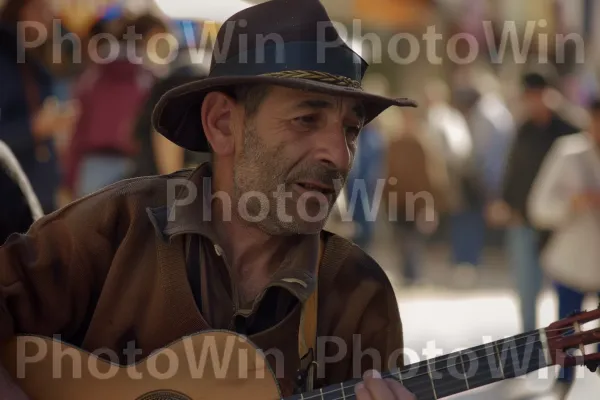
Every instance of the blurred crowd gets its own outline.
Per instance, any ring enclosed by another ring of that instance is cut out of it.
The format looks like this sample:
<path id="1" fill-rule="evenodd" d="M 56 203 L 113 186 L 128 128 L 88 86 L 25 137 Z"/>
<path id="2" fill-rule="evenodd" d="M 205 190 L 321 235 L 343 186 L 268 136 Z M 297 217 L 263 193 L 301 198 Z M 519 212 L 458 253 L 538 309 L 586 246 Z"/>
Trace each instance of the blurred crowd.
<path id="1" fill-rule="evenodd" d="M 581 306 L 584 295 L 600 292 L 600 269 L 595 265 L 600 241 L 600 102 L 593 91 L 583 94 L 576 105 L 558 89 L 565 86 L 551 72 L 531 70 L 521 76 L 520 114 L 516 116 L 501 93 L 499 77 L 468 74 L 450 82 L 433 79 L 423 84 L 426 101 L 418 110 L 407 109 L 394 116 L 392 136 L 386 135 L 378 121 L 366 126 L 360 137 L 354 166 L 337 213 L 331 216 L 330 226 L 366 249 L 370 248 L 378 222 L 383 218 L 393 224 L 396 244 L 403 265 L 399 265 L 406 286 L 422 285 L 423 255 L 432 236 L 441 235 L 451 250 L 448 262 L 456 272 L 457 279 L 464 282 L 474 279 L 482 265 L 482 255 L 490 229 L 505 233 L 504 248 L 520 301 L 523 331 L 536 329 L 536 303 L 546 277 L 552 281 L 558 297 L 560 319 Z M 155 103 L 166 90 L 207 75 L 206 69 L 189 58 L 189 52 L 179 52 L 179 57 L 166 65 L 154 62 L 152 55 L 142 51 L 155 34 L 170 32 L 183 43 L 190 43 L 189 35 L 198 35 L 197 22 L 173 21 L 150 15 L 131 15 L 107 12 L 91 28 L 83 42 L 104 33 L 120 39 L 131 26 L 143 38 L 138 42 L 142 63 L 132 63 L 125 44 L 98 46 L 98 55 L 118 50 L 119 56 L 109 63 L 97 63 L 85 57 L 80 64 L 56 65 L 47 62 L 49 48 L 41 47 L 29 53 L 24 64 L 13 61 L 19 51 L 15 25 L 21 20 L 36 21 L 49 27 L 53 20 L 43 0 L 9 0 L 0 13 L 0 140 L 12 150 L 46 214 L 121 179 L 167 173 L 203 162 L 203 155 L 185 152 L 153 131 L 150 116 Z M 6 174 L 1 174 L 0 240 L 4 241 L 10 233 L 26 231 L 35 217 L 20 185 Z M 568 369 L 561 375 L 566 389 L 573 380 Z M 384 206 L 372 213 L 371 205 L 380 201 Z M 571 112 L 581 106 L 585 113 Z"/>

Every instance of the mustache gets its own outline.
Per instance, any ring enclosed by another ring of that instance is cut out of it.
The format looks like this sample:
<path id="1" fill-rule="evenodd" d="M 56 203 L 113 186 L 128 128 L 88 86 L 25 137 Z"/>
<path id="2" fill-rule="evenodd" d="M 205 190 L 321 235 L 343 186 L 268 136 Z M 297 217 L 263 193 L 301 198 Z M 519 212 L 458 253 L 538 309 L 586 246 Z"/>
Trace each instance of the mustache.
<path id="1" fill-rule="evenodd" d="M 331 186 L 336 192 L 339 192 L 345 184 L 347 179 L 347 174 L 336 168 L 332 168 L 321 164 L 319 165 L 314 165 L 301 168 L 295 171 L 289 176 L 288 181 L 290 183 L 301 181 L 313 181 L 327 186 Z"/>

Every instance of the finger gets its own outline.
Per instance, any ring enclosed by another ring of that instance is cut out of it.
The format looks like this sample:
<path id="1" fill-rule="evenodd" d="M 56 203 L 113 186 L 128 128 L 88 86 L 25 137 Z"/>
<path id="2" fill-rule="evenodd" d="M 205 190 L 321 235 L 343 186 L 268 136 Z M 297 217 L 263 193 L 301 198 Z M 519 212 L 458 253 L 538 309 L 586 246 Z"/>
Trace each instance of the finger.
<path id="1" fill-rule="evenodd" d="M 394 396 L 394 399 L 411 400 L 416 400 L 416 396 L 412 393 L 405 387 L 397 381 L 392 379 L 385 379 L 385 381 L 392 392 Z"/>
<path id="2" fill-rule="evenodd" d="M 374 400 L 363 382 L 361 382 L 355 386 L 355 391 L 356 399 L 359 400 Z"/>
<path id="3" fill-rule="evenodd" d="M 367 371 L 364 376 L 364 383 L 366 388 L 369 392 L 372 398 L 378 400 L 394 400 L 394 395 L 392 391 L 384 379 L 382 379 L 379 371 Z"/>

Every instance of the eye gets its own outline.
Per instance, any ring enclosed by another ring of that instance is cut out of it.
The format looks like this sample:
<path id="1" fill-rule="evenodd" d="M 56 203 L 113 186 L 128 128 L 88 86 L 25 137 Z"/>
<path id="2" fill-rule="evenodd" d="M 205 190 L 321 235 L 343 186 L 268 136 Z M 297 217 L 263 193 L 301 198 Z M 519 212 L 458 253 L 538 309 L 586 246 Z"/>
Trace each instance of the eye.
<path id="1" fill-rule="evenodd" d="M 313 129 L 317 126 L 319 122 L 319 118 L 318 116 L 314 114 L 309 114 L 311 115 L 305 115 L 298 117 L 297 117 L 292 120 L 294 125 L 304 130 Z"/>

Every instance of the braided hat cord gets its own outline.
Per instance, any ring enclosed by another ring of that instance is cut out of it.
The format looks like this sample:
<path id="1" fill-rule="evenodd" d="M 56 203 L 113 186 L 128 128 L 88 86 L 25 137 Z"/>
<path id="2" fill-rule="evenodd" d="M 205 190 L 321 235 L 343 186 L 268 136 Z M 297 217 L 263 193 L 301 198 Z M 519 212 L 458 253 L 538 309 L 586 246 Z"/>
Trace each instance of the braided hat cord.
<path id="1" fill-rule="evenodd" d="M 360 89 L 362 85 L 358 81 L 345 77 L 317 71 L 295 70 L 291 70 L 289 71 L 283 71 L 264 74 L 262 76 L 276 77 L 279 78 L 289 78 L 304 79 L 337 85 L 338 86 L 350 87 Z"/>

